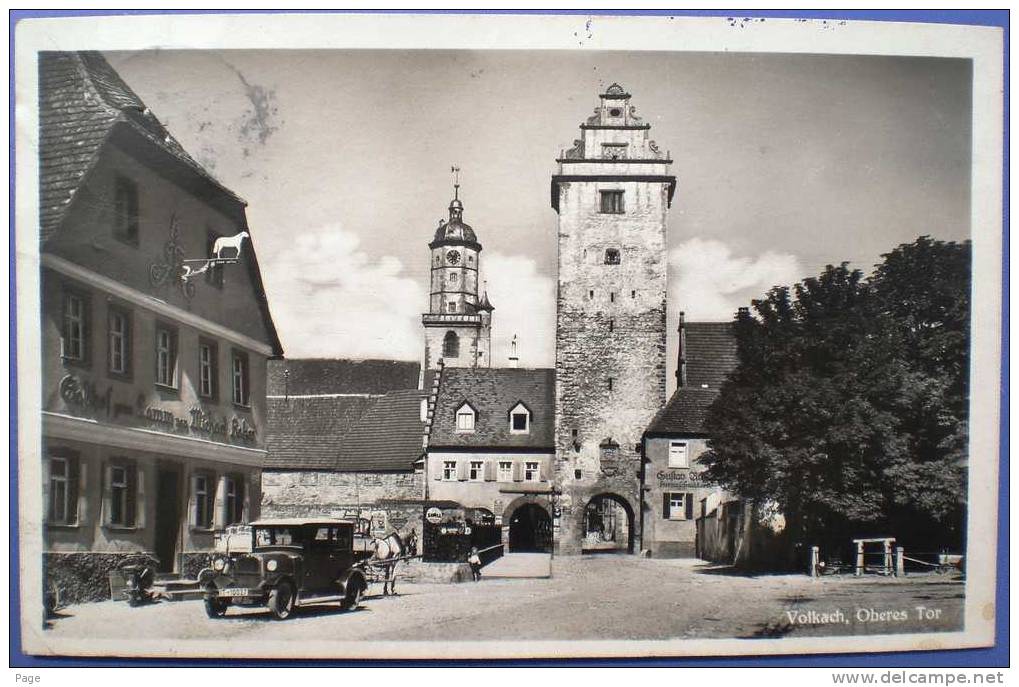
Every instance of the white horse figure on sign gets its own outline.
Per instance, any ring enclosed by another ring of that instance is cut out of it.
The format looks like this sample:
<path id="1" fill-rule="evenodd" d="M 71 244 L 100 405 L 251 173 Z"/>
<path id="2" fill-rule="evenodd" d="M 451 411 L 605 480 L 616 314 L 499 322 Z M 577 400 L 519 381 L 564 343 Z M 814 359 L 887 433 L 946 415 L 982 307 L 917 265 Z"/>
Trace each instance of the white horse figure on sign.
<path id="1" fill-rule="evenodd" d="M 244 239 L 249 237 L 248 232 L 244 231 L 230 237 L 220 237 L 215 240 L 212 251 L 214 260 L 237 259 L 240 257 L 242 243 Z M 234 255 L 230 256 L 224 256 L 222 251 L 230 249 L 235 251 Z"/>
<path id="2" fill-rule="evenodd" d="M 395 588 L 395 568 L 398 562 L 405 557 L 415 555 L 417 551 L 417 530 L 411 530 L 404 540 L 395 530 L 384 538 L 374 538 L 371 544 L 372 554 L 369 561 L 378 565 L 384 570 L 383 582 L 383 595 L 396 595 Z"/>

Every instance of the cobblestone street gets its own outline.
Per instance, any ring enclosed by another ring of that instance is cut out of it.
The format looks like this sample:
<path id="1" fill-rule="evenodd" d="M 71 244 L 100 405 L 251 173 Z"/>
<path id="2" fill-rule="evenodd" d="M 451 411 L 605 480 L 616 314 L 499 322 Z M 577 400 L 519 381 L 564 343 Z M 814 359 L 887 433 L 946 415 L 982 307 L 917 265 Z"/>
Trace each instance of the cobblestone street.
<path id="1" fill-rule="evenodd" d="M 327 605 L 299 609 L 292 619 L 276 623 L 263 610 L 231 608 L 225 619 L 207 619 L 200 601 L 165 602 L 132 609 L 125 602 L 106 602 L 67 607 L 50 624 L 46 637 L 112 639 L 147 638 L 293 642 L 297 652 L 301 640 L 480 640 L 738 638 L 932 632 L 962 629 L 964 585 L 944 577 L 892 579 L 842 577 L 813 580 L 799 575 L 743 576 L 693 560 L 658 560 L 619 556 L 555 558 L 550 579 L 484 579 L 479 583 L 398 585 L 399 597 L 384 598 L 374 586 L 360 610 L 346 613 L 337 606 Z M 922 619 L 918 607 L 928 609 Z"/>

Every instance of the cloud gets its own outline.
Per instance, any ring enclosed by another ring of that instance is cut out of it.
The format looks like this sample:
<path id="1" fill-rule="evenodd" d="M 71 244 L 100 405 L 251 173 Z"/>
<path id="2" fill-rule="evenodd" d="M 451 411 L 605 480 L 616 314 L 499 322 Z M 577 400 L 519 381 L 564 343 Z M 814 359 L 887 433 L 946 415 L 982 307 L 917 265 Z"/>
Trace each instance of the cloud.
<path id="1" fill-rule="evenodd" d="M 790 285 L 802 279 L 803 271 L 796 255 L 766 252 L 755 257 L 738 257 L 733 255 L 730 247 L 721 241 L 694 237 L 686 241 L 670 252 L 669 259 L 670 272 L 669 301 L 670 311 L 684 310 L 688 319 L 722 321 L 731 319 L 739 306 L 749 306 L 751 300 L 762 296 L 774 285 Z"/>
<path id="2" fill-rule="evenodd" d="M 534 259 L 520 255 L 507 255 L 486 252 L 482 256 L 482 278 L 487 281 L 488 294 L 493 305 L 492 358 L 493 365 L 498 367 L 507 366 L 513 334 L 518 336 L 518 354 L 521 367 L 551 367 L 554 363 L 556 291 L 554 279 L 539 273 Z"/>
<path id="3" fill-rule="evenodd" d="M 393 256 L 374 257 L 360 249 L 360 237 L 337 227 L 323 227 L 302 234 L 271 259 L 263 256 L 264 270 L 271 297 L 270 305 L 287 357 L 339 357 L 419 360 L 424 352 L 420 316 L 427 306 L 427 295 L 422 285 L 404 274 L 402 262 Z"/>

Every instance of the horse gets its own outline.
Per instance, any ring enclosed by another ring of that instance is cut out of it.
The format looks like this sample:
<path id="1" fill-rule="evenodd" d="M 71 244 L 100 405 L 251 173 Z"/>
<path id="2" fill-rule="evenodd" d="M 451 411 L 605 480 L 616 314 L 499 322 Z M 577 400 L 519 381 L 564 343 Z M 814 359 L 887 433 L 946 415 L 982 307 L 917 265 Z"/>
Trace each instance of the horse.
<path id="1" fill-rule="evenodd" d="M 395 595 L 395 567 L 401 557 L 417 554 L 417 535 L 416 530 L 411 530 L 405 541 L 395 530 L 384 538 L 374 538 L 370 546 L 372 554 L 369 560 L 380 564 L 384 572 L 383 587 L 383 596 Z"/>
<path id="2" fill-rule="evenodd" d="M 241 247 L 244 239 L 249 237 L 248 232 L 244 231 L 230 237 L 217 237 L 214 243 L 212 251 L 214 260 L 237 259 L 240 257 Z M 223 257 L 222 252 L 226 249 L 232 249 L 236 251 L 235 255 L 231 258 Z"/>

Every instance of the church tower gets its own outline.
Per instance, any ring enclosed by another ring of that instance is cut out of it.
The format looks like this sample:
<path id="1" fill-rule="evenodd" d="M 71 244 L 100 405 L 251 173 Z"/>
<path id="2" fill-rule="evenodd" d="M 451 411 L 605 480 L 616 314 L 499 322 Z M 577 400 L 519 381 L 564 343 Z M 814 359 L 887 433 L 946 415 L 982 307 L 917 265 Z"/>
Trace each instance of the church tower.
<path id="1" fill-rule="evenodd" d="M 641 120 L 624 89 L 615 83 L 600 95 L 600 105 L 581 127 L 581 138 L 557 160 L 559 167 L 551 182 L 551 204 L 558 214 L 558 290 L 556 336 L 556 450 L 555 483 L 562 491 L 557 545 L 562 553 L 577 553 L 607 536 L 610 518 L 621 548 L 632 551 L 639 540 L 641 456 L 638 445 L 645 429 L 666 400 L 666 219 L 677 182 L 669 173 L 670 158 L 650 138 L 650 125 Z"/>
<path id="2" fill-rule="evenodd" d="M 441 220 L 429 245 L 431 256 L 430 300 L 429 311 L 421 316 L 425 332 L 424 370 L 436 369 L 440 358 L 445 366 L 460 367 L 490 367 L 491 314 L 494 309 L 485 293 L 479 298 L 479 275 L 481 246 L 471 226 L 463 222 L 464 205 L 459 198 L 459 168 L 454 167 L 454 197 L 448 208 L 448 219 Z"/>

